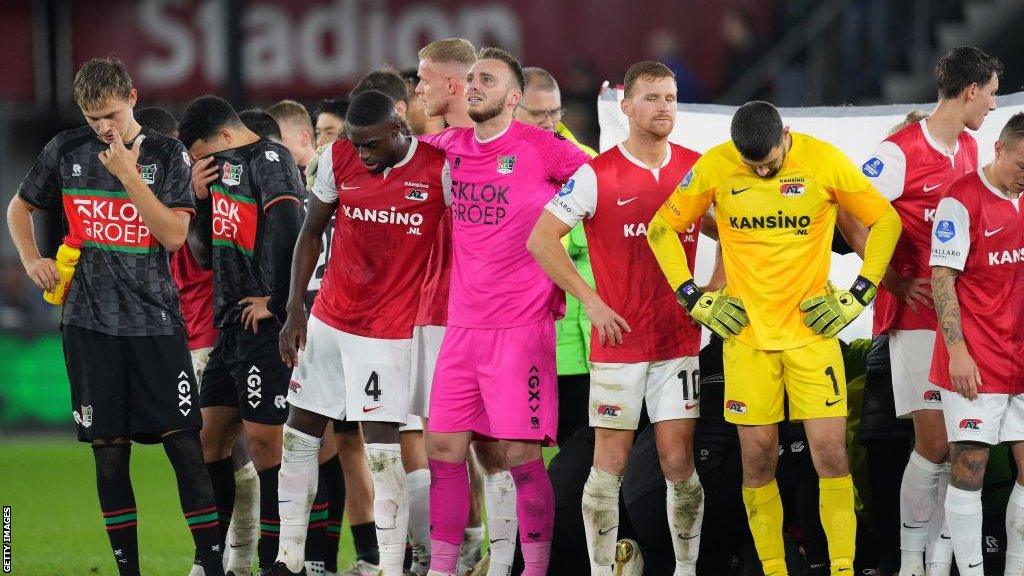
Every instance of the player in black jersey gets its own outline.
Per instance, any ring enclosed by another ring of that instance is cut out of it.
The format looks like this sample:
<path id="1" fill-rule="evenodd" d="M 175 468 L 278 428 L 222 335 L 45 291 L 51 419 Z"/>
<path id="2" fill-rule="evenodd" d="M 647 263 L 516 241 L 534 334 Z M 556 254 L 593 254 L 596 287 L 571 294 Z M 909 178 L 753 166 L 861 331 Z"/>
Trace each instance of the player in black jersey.
<path id="1" fill-rule="evenodd" d="M 169 271 L 168 254 L 182 246 L 194 210 L 188 154 L 179 142 L 139 125 L 131 113 L 138 95 L 122 63 L 114 58 L 88 60 L 73 81 L 74 97 L 89 125 L 60 133 L 45 146 L 8 208 L 9 231 L 29 277 L 42 289 L 52 289 L 58 278 L 53 260 L 41 256 L 33 236 L 31 213 L 39 209 L 62 209 L 68 232 L 83 241 L 81 255 L 62 313 L 63 344 L 78 438 L 93 445 L 100 506 L 120 576 L 138 575 L 137 514 L 129 471 L 130 442 L 162 443 L 176 475 L 182 509 L 202 561 L 212 567 L 206 575 L 223 574 L 213 493 L 203 460 L 198 431 L 201 425 L 192 368 L 176 291 Z"/>
<path id="2" fill-rule="evenodd" d="M 218 176 L 207 190 L 198 190 L 200 233 L 190 237 L 189 244 L 198 261 L 209 260 L 214 272 L 214 321 L 221 331 L 204 374 L 200 400 L 203 411 L 205 456 L 208 464 L 230 458 L 232 443 L 242 425 L 260 481 L 260 513 L 261 535 L 258 549 L 260 568 L 272 565 L 277 554 L 279 526 L 277 486 L 281 454 L 282 425 L 287 417 L 287 393 L 290 371 L 277 354 L 277 340 L 287 299 L 292 252 L 302 222 L 301 177 L 286 147 L 262 138 L 246 128 L 228 102 L 210 95 L 193 100 L 186 109 L 179 125 L 180 137 L 195 158 L 213 157 Z M 229 509 L 233 480 L 229 468 L 218 467 L 219 477 L 212 478 L 218 502 Z"/>

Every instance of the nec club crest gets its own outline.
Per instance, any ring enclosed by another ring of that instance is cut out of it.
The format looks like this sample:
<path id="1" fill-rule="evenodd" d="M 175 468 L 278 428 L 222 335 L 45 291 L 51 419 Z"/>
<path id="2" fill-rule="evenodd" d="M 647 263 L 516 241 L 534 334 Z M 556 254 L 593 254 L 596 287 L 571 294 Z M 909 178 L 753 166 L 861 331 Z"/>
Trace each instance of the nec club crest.
<path id="1" fill-rule="evenodd" d="M 512 173 L 514 165 L 516 161 L 516 156 L 499 156 L 497 166 L 497 172 L 500 174 L 507 175 Z"/>
<path id="2" fill-rule="evenodd" d="M 221 179 L 224 184 L 230 186 L 236 186 L 240 184 L 241 175 L 244 167 L 240 164 L 236 165 L 226 162 L 223 167 L 222 175 Z"/>
<path id="3" fill-rule="evenodd" d="M 142 179 L 146 184 L 154 184 L 157 168 L 157 164 L 144 165 L 136 164 L 136 168 Z"/>

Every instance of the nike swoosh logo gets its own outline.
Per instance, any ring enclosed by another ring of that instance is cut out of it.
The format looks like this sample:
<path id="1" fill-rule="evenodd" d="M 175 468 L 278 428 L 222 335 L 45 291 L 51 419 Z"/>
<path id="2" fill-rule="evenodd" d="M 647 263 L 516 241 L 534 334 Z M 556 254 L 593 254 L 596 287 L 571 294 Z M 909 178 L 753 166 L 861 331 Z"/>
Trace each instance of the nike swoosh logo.
<path id="1" fill-rule="evenodd" d="M 397 527 L 386 528 L 378 526 L 380 525 L 375 525 L 375 529 L 378 530 L 395 530 L 396 528 Z"/>
<path id="2" fill-rule="evenodd" d="M 249 545 L 245 544 L 232 544 L 234 543 L 228 545 L 231 548 L 239 548 L 244 547 Z"/>
<path id="3" fill-rule="evenodd" d="M 826 407 L 830 407 L 835 405 L 839 403 L 844 399 L 840 398 L 833 401 L 826 400 L 825 403 Z"/>
<path id="4" fill-rule="evenodd" d="M 699 533 L 687 537 L 681 534 L 678 535 L 678 538 L 682 540 L 691 540 L 700 536 L 700 534 Z"/>
<path id="5" fill-rule="evenodd" d="M 970 568 L 974 568 L 982 565 L 984 563 L 982 562 L 978 562 L 980 563 L 973 564 L 969 564 L 968 567 Z"/>
<path id="6" fill-rule="evenodd" d="M 618 206 L 622 206 L 626 205 L 635 200 L 639 197 L 637 196 L 624 200 L 620 198 L 618 198 L 616 202 Z"/>
<path id="7" fill-rule="evenodd" d="M 919 529 L 924 527 L 926 525 L 922 524 L 917 526 L 908 525 L 907 523 L 903 523 L 903 527 L 905 528 L 912 529 Z"/>
<path id="8" fill-rule="evenodd" d="M 382 406 L 368 407 L 365 406 L 361 408 L 364 413 L 369 413 L 381 408 L 382 408 Z"/>
<path id="9" fill-rule="evenodd" d="M 490 540 L 490 544 L 492 545 L 499 542 L 508 541 L 508 538 L 501 538 L 497 539 L 492 539 Z"/>
<path id="10" fill-rule="evenodd" d="M 741 193 L 750 189 L 748 186 L 747 188 L 743 188 L 738 190 L 734 188 L 732 189 L 731 190 L 732 195 L 736 195 Z"/>
<path id="11" fill-rule="evenodd" d="M 342 183 L 340 187 L 341 190 L 345 191 L 350 190 L 354 190 L 360 188 L 359 186 L 348 186 L 347 187 L 345 183 Z"/>
<path id="12" fill-rule="evenodd" d="M 926 185 L 923 186 L 923 191 L 926 193 L 931 191 L 941 186 L 944 183 L 940 183 L 935 185 L 930 186 Z"/>
<path id="13" fill-rule="evenodd" d="M 700 404 L 697 403 L 686 403 L 685 406 L 685 410 L 690 410 L 694 408 Z"/>
<path id="14" fill-rule="evenodd" d="M 1005 228 L 1006 227 L 1000 227 L 1000 228 L 993 230 L 987 230 L 989 229 L 984 230 L 984 235 L 986 238 L 996 234 Z"/>
<path id="15" fill-rule="evenodd" d="M 943 534 L 940 534 L 940 539 L 949 540 L 951 539 L 951 537 L 947 535 Z"/>
<path id="16" fill-rule="evenodd" d="M 610 528 L 603 530 L 599 529 L 598 533 L 602 536 L 607 534 L 613 530 L 617 529 L 617 525 Z"/>

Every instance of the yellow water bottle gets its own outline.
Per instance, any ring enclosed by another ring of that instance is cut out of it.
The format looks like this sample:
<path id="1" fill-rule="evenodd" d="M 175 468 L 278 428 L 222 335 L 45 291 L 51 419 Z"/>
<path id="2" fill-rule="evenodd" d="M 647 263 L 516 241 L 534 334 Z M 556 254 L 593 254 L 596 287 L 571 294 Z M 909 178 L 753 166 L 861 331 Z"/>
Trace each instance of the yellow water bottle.
<path id="1" fill-rule="evenodd" d="M 55 260 L 56 267 L 59 279 L 53 291 L 44 291 L 43 298 L 46 302 L 55 305 L 62 305 L 66 298 L 74 273 L 76 265 L 80 257 L 82 241 L 77 236 L 65 236 L 63 243 L 58 249 Z"/>

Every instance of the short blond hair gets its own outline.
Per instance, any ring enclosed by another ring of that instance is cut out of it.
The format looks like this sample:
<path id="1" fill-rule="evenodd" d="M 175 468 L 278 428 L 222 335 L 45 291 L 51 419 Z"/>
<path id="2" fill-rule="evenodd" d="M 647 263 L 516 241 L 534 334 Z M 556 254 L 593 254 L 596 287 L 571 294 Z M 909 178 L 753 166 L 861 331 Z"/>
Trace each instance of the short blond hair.
<path id="1" fill-rule="evenodd" d="M 312 129 L 313 125 L 311 117 L 306 107 L 296 101 L 287 99 L 279 102 L 266 109 L 266 112 L 272 116 L 279 124 L 288 123 L 302 127 L 308 127 Z"/>
<path id="2" fill-rule="evenodd" d="M 133 87 L 133 82 L 122 61 L 114 56 L 103 58 L 93 58 L 84 63 L 75 75 L 73 82 L 73 97 L 76 104 L 83 109 L 103 105 L 110 97 L 128 101 Z"/>
<path id="3" fill-rule="evenodd" d="M 433 41 L 418 52 L 419 59 L 443 63 L 457 63 L 469 67 L 473 65 L 477 59 L 476 51 L 473 45 L 469 40 L 462 38 L 450 38 Z"/>

